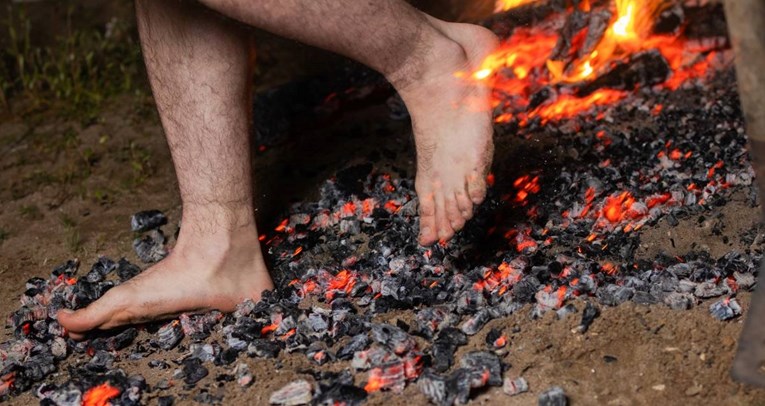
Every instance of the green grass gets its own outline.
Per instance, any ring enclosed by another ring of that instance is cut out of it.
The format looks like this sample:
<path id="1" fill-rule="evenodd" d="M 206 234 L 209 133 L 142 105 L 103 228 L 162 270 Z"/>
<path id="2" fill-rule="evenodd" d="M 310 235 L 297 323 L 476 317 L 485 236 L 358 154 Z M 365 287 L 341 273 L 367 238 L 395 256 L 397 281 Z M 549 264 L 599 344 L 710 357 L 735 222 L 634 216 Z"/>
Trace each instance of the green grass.
<path id="1" fill-rule="evenodd" d="M 83 247 L 83 240 L 77 225 L 76 221 L 67 215 L 62 213 L 59 218 L 60 221 L 64 229 L 64 245 L 67 250 L 73 253 L 80 252 Z"/>
<path id="2" fill-rule="evenodd" d="M 140 47 L 135 39 L 135 34 L 126 24 L 118 22 L 111 24 L 109 29 L 80 29 L 72 21 L 73 7 L 67 13 L 65 34 L 57 37 L 51 45 L 33 44 L 32 35 L 34 28 L 23 4 L 8 5 L 8 18 L 0 24 L 0 30 L 7 39 L 7 44 L 0 49 L 0 105 L 13 112 L 22 114 L 55 107 L 64 114 L 87 122 L 96 119 L 104 102 L 115 95 L 140 93 L 144 86 L 136 83 L 137 78 L 142 78 L 143 67 L 140 54 Z"/>
<path id="3" fill-rule="evenodd" d="M 33 204 L 28 205 L 22 205 L 19 209 L 19 215 L 23 218 L 27 220 L 36 220 L 42 218 L 42 214 L 37 206 Z"/>

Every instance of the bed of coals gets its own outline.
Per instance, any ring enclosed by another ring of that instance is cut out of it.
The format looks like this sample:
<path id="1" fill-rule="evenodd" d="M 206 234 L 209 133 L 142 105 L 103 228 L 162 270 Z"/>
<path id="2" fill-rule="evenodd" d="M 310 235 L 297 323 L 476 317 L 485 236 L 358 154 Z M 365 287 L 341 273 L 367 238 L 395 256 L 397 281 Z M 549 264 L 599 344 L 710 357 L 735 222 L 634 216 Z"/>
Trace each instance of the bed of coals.
<path id="1" fill-rule="evenodd" d="M 577 318 L 577 333 L 584 334 L 605 308 L 629 301 L 644 305 L 663 305 L 679 311 L 701 305 L 709 309 L 710 322 L 724 322 L 742 315 L 736 294 L 753 288 L 762 245 L 756 229 L 740 237 L 751 249 L 714 258 L 702 250 L 677 257 L 660 255 L 648 260 L 635 258 L 642 231 L 663 222 L 672 225 L 683 219 L 700 218 L 738 193 L 745 195 L 753 207 L 758 204 L 732 69 L 728 67 L 671 91 L 653 87 L 641 88 L 613 104 L 600 106 L 557 122 L 539 117 L 498 123 L 498 137 L 554 137 L 569 159 L 549 166 L 543 162 L 524 173 L 498 171 L 489 175 L 490 194 L 469 225 L 450 242 L 423 248 L 417 244 L 418 219 L 413 180 L 380 173 L 371 165 L 350 166 L 325 182 L 318 200 L 295 204 L 274 228 L 261 233 L 277 288 L 257 302 L 243 301 L 234 313 L 187 314 L 170 321 L 98 333 L 81 342 L 72 341 L 55 319 L 58 309 L 86 307 L 111 288 L 140 274 L 143 268 L 125 259 L 102 258 L 90 265 L 74 259 L 55 267 L 49 275 L 30 279 L 20 296 L 20 307 L 6 319 L 14 338 L 0 345 L 0 399 L 31 390 L 43 404 L 65 405 L 140 404 L 174 380 L 191 389 L 204 378 L 250 387 L 254 379 L 242 357 L 279 359 L 284 353 L 301 353 L 312 363 L 311 380 L 299 379 L 270 394 L 272 404 L 360 404 L 374 391 L 400 392 L 413 384 L 432 402 L 441 405 L 464 404 L 487 386 L 500 386 L 508 397 L 533 389 L 542 405 L 565 405 L 565 387 L 531 388 L 523 375 L 511 367 L 512 349 L 507 330 L 491 329 L 483 347 L 455 357 L 456 351 L 491 320 L 524 311 L 530 323 L 551 311 L 559 318 Z M 133 244 L 138 257 L 148 265 L 166 257 L 173 238 L 161 230 L 169 227 L 167 217 L 157 210 L 136 213 L 129 223 L 138 236 Z M 185 356 L 151 361 L 149 366 L 165 372 L 167 379 L 150 387 L 142 376 L 114 367 L 115 357 L 137 360 L 182 347 Z M 376 321 L 376 316 L 401 310 L 413 312 L 412 323 Z M 204 403 L 226 402 L 220 395 L 201 390 L 193 400 Z M 72 354 L 87 355 L 88 360 L 61 371 L 59 366 Z M 152 396 L 163 406 L 174 403 L 172 394 Z M 210 378 L 210 364 L 228 371 Z M 148 331 L 150 339 L 138 340 L 139 329 Z"/>

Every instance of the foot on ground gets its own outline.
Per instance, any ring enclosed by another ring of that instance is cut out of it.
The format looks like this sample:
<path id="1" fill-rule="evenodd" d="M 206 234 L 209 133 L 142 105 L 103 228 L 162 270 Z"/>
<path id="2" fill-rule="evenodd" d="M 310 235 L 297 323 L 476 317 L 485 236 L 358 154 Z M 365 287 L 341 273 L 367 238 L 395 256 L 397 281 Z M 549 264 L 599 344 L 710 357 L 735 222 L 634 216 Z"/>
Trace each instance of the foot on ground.
<path id="1" fill-rule="evenodd" d="M 417 153 L 417 175 L 415 184 L 420 206 L 420 244 L 429 245 L 439 240 L 448 240 L 472 217 L 474 206 L 482 202 L 486 193 L 486 176 L 490 167 L 493 153 L 493 130 L 490 103 L 490 88 L 483 83 L 470 79 L 470 75 L 457 77 L 456 72 L 471 73 L 479 69 L 482 62 L 498 45 L 497 36 L 482 27 L 468 24 L 449 23 L 428 17 L 430 22 L 443 37 L 423 52 L 428 55 L 422 63 L 420 78 L 397 86 L 396 81 L 392 81 L 407 106 L 411 117 Z"/>
<path id="2" fill-rule="evenodd" d="M 260 250 L 254 226 L 251 232 L 240 233 L 230 238 L 216 234 L 213 238 L 201 238 L 186 240 L 181 236 L 177 245 L 170 255 L 134 278 L 109 290 L 104 296 L 87 307 L 76 311 L 59 311 L 58 320 L 74 339 L 82 339 L 88 330 L 107 329 L 125 325 L 174 317 L 184 312 L 200 312 L 214 309 L 226 312 L 233 311 L 238 303 L 248 298 L 258 300 L 262 291 L 273 287 Z"/>

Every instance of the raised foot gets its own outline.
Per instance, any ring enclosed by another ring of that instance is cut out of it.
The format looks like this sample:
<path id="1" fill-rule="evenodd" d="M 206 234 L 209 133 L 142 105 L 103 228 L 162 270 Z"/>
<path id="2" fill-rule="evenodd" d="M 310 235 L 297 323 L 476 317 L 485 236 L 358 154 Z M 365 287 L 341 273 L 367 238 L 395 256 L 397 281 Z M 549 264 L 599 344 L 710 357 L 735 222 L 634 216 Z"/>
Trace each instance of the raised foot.
<path id="1" fill-rule="evenodd" d="M 481 82 L 469 79 L 470 75 L 459 77 L 458 72 L 472 72 L 478 70 L 483 60 L 499 45 L 496 36 L 488 30 L 475 25 L 451 23 L 429 18 L 430 23 L 447 39 L 434 45 L 422 78 L 398 89 L 411 115 L 418 160 L 416 188 L 420 204 L 420 244 L 429 245 L 439 240 L 448 240 L 472 217 L 474 206 L 483 202 L 486 192 L 486 176 L 490 168 L 493 154 L 493 130 L 490 97 L 491 89 Z"/>
<path id="2" fill-rule="evenodd" d="M 185 312 L 197 312 L 210 310 L 233 311 L 238 303 L 248 298 L 258 300 L 262 291 L 273 287 L 259 248 L 257 238 L 245 238 L 221 243 L 221 239 L 200 241 L 188 244 L 179 243 L 170 255 L 138 276 L 110 290 L 101 298 L 87 307 L 76 311 L 59 311 L 58 320 L 74 339 L 82 339 L 87 331 L 99 329 L 103 330 L 125 325 L 170 318 Z"/>

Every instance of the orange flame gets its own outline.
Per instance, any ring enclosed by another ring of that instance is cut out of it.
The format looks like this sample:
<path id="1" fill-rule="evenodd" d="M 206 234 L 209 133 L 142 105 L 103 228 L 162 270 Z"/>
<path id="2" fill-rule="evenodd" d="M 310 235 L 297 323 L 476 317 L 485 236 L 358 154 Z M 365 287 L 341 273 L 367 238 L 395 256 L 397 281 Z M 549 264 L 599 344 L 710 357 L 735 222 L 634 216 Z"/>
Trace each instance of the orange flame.
<path id="1" fill-rule="evenodd" d="M 495 7 L 494 12 L 497 13 L 509 10 L 517 7 L 535 2 L 536 0 L 497 0 L 495 3 Z"/>
<path id="2" fill-rule="evenodd" d="M 119 395 L 121 391 L 117 388 L 112 386 L 108 383 L 104 383 L 88 390 L 84 395 L 82 405 L 85 406 L 105 406 L 109 404 L 111 399 Z"/>

